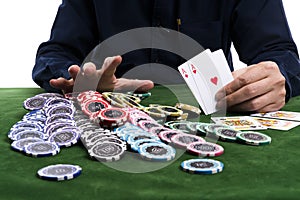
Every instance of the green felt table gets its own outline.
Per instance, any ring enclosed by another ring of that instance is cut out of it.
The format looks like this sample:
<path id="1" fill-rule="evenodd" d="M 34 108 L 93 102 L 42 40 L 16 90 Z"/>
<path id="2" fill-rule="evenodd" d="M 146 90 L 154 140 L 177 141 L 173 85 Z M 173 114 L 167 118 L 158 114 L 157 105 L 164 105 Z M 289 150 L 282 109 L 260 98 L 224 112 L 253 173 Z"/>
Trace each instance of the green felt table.
<path id="1" fill-rule="evenodd" d="M 300 126 L 289 131 L 281 131 L 269 130 L 261 131 L 272 137 L 272 144 L 258 147 L 233 143 L 217 142 L 225 148 L 225 153 L 216 159 L 222 161 L 225 166 L 223 173 L 212 175 L 194 175 L 183 172 L 179 168 L 181 162 L 194 156 L 185 153 L 172 163 L 161 169 L 146 173 L 129 173 L 116 170 L 89 158 L 87 151 L 80 143 L 70 148 L 62 149 L 58 155 L 52 157 L 38 158 L 33 158 L 14 151 L 10 149 L 10 142 L 7 137 L 7 133 L 12 125 L 21 119 L 27 111 L 23 109 L 22 104 L 25 99 L 39 93 L 44 92 L 40 89 L 0 89 L 0 150 L 0 199 L 6 200 L 13 199 L 119 199 L 255 199 L 300 199 Z M 68 181 L 56 182 L 39 179 L 36 175 L 37 170 L 45 166 L 59 163 L 67 163 L 80 165 L 84 170 L 78 178 Z M 159 86 L 152 90 L 152 96 L 144 103 L 159 103 L 173 106 L 176 100 L 170 91 Z M 283 110 L 300 112 L 300 98 L 296 97 L 290 100 Z M 187 88 L 176 88 L 183 97 L 182 102 L 191 103 L 195 101 Z M 201 121 L 209 121 L 209 117 L 201 116 Z"/>

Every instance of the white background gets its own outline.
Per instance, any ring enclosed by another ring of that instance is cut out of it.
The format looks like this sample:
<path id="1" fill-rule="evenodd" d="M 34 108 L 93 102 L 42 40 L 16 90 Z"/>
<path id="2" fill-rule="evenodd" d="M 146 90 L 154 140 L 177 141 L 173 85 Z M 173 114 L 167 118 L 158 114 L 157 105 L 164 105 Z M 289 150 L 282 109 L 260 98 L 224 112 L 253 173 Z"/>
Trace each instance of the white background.
<path id="1" fill-rule="evenodd" d="M 62 0 L 6 0 L 0 2 L 0 23 L 1 27 L 0 32 L 0 53 L 1 63 L 0 84 L 0 88 L 15 87 L 38 87 L 31 79 L 31 73 L 35 60 L 36 51 L 40 43 L 49 39 L 51 29 L 58 7 Z M 300 49 L 300 32 L 299 20 L 300 16 L 299 11 L 300 0 L 283 0 L 287 16 L 292 33 L 292 34 L 297 45 Z M 237 56 L 235 54 L 234 57 L 235 67 L 238 68 L 243 66 L 243 64 L 238 62 Z"/>

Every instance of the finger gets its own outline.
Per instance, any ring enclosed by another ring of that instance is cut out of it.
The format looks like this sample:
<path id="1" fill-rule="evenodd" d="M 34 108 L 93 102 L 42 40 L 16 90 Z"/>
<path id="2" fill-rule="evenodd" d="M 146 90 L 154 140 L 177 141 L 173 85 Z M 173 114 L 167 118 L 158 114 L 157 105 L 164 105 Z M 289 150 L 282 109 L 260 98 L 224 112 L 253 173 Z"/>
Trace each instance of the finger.
<path id="1" fill-rule="evenodd" d="M 153 88 L 154 87 L 154 83 L 152 81 L 148 80 L 137 80 L 121 78 L 119 79 L 117 79 L 114 90 L 119 91 L 132 91 L 143 92 L 147 92 Z"/>
<path id="2" fill-rule="evenodd" d="M 73 65 L 69 67 L 68 71 L 73 80 L 75 80 L 77 76 L 77 75 L 80 71 L 80 67 L 77 65 Z"/>
<path id="3" fill-rule="evenodd" d="M 88 62 L 84 64 L 82 68 L 82 70 L 83 76 L 89 79 L 94 79 L 98 78 L 97 75 L 96 65 L 95 64 L 91 62 Z"/>
<path id="4" fill-rule="evenodd" d="M 236 112 L 252 111 L 259 112 L 269 112 L 278 110 L 282 108 L 285 104 L 285 100 L 284 98 L 280 98 L 282 99 L 278 101 L 278 97 L 276 93 L 274 93 L 270 92 L 266 94 L 252 99 L 239 104 L 233 106 L 229 106 L 229 108 L 228 110 Z"/>
<path id="5" fill-rule="evenodd" d="M 51 79 L 49 82 L 51 86 L 57 89 L 62 90 L 65 94 L 65 92 L 67 93 L 72 92 L 73 87 L 74 83 L 73 79 L 68 80 L 64 78 L 59 78 L 57 79 Z"/>
<path id="6" fill-rule="evenodd" d="M 106 58 L 102 67 L 102 76 L 106 77 L 110 77 L 114 76 L 117 66 L 119 66 L 122 61 L 122 57 L 120 56 L 113 56 L 115 57 L 110 57 Z"/>

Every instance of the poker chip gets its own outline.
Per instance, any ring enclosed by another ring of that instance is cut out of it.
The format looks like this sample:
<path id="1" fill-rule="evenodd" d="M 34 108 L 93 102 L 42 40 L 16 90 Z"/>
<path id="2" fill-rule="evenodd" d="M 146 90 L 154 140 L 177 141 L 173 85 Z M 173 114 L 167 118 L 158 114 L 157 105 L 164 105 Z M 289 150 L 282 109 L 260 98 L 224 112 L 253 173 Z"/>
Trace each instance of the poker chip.
<path id="1" fill-rule="evenodd" d="M 214 134 L 216 129 L 219 128 L 231 128 L 230 126 L 219 124 L 207 124 L 207 125 L 203 127 L 205 132 L 207 133 L 205 134 Z"/>
<path id="2" fill-rule="evenodd" d="M 51 116 L 48 117 L 45 122 L 46 125 L 49 124 L 56 122 L 60 122 L 73 121 L 73 117 L 70 115 L 66 113 L 61 113 L 59 114 L 55 114 Z"/>
<path id="3" fill-rule="evenodd" d="M 199 156 L 209 157 L 213 157 L 222 155 L 224 152 L 224 148 L 221 146 L 220 145 L 208 142 L 194 142 L 187 145 L 187 151 L 192 154 Z"/>
<path id="4" fill-rule="evenodd" d="M 122 145 L 115 143 L 109 142 L 105 142 L 103 143 L 99 143 L 95 145 L 88 151 L 91 157 L 98 160 L 99 161 L 104 161 L 108 162 L 117 161 L 121 159 L 125 152 L 125 150 Z"/>
<path id="5" fill-rule="evenodd" d="M 155 140 L 160 141 L 159 137 L 155 136 L 157 135 L 146 134 L 142 133 L 142 134 L 129 135 L 126 140 L 129 144 L 133 144 L 135 141 L 143 139 L 151 139 Z"/>
<path id="6" fill-rule="evenodd" d="M 216 160 L 210 159 L 191 159 L 189 160 L 183 161 L 181 164 L 181 169 L 186 172 L 193 174 L 214 174 L 222 172 L 224 168 L 224 164 L 221 162 Z"/>
<path id="7" fill-rule="evenodd" d="M 60 122 L 49 124 L 46 126 L 45 125 L 44 132 L 45 134 L 50 136 L 54 133 L 61 130 L 66 129 L 77 129 L 77 127 L 76 127 L 74 122 L 70 121 L 66 122 Z"/>
<path id="8" fill-rule="evenodd" d="M 19 140 L 27 138 L 36 138 L 41 139 L 43 140 L 47 138 L 47 137 L 43 132 L 35 130 L 24 130 L 20 132 L 14 136 L 15 137 L 11 139 L 14 140 Z"/>
<path id="9" fill-rule="evenodd" d="M 28 155 L 34 157 L 42 157 L 53 156 L 59 153 L 60 151 L 60 149 L 58 145 L 57 144 L 46 141 L 42 141 L 44 142 L 39 142 L 31 143 L 25 146 L 24 148 L 24 152 Z"/>
<path id="10" fill-rule="evenodd" d="M 43 142 L 43 139 L 35 138 L 26 138 L 22 139 L 15 141 L 12 143 L 11 142 L 11 147 L 12 149 L 20 152 L 24 151 L 24 147 L 29 144 L 32 143 L 39 142 Z"/>
<path id="11" fill-rule="evenodd" d="M 156 107 L 145 107 L 144 109 L 143 107 L 143 111 L 147 114 L 155 119 L 166 118 L 166 114 L 161 111 L 163 110 L 161 110 Z"/>
<path id="12" fill-rule="evenodd" d="M 72 106 L 70 106 L 59 104 L 54 106 L 48 107 L 48 109 L 46 111 L 46 116 L 51 116 L 55 114 L 66 113 L 72 116 L 73 116 L 73 115 L 75 111 L 74 107 Z"/>
<path id="13" fill-rule="evenodd" d="M 57 97 L 61 98 L 65 97 L 61 94 L 57 93 L 42 93 L 35 96 L 42 97 L 43 97 L 47 99 L 53 98 L 57 98 Z"/>
<path id="14" fill-rule="evenodd" d="M 171 143 L 176 146 L 182 148 L 187 148 L 188 145 L 192 143 L 199 142 L 205 142 L 205 140 L 199 136 L 189 134 L 181 133 L 179 134 L 173 135 L 170 140 L 171 140 Z"/>
<path id="15" fill-rule="evenodd" d="M 143 106 L 136 101 L 134 101 L 136 100 L 131 98 L 133 97 L 124 96 L 124 95 L 120 97 L 121 101 L 127 105 L 128 106 L 132 108 L 135 108 L 140 110 L 144 108 L 144 106 Z"/>
<path id="16" fill-rule="evenodd" d="M 73 130 L 68 129 L 64 129 L 64 130 L 59 131 L 52 134 L 48 139 L 49 142 L 56 143 L 58 146 L 63 147 L 69 147 L 77 143 L 79 138 L 79 133 L 73 129 Z"/>
<path id="17" fill-rule="evenodd" d="M 188 119 L 189 118 L 191 119 L 200 117 L 201 111 L 200 109 L 194 106 L 192 106 L 187 104 L 179 103 L 178 103 L 174 106 L 177 108 L 182 110 L 184 114 L 185 113 L 189 114 L 188 115 Z"/>
<path id="18" fill-rule="evenodd" d="M 14 125 L 12 126 L 11 130 L 22 129 L 33 129 L 41 131 L 43 130 L 42 124 L 37 122 L 29 121 L 22 121 L 18 122 Z"/>
<path id="19" fill-rule="evenodd" d="M 33 96 L 35 97 L 31 97 L 25 100 L 23 104 L 24 108 L 28 110 L 36 110 L 40 109 L 44 107 L 44 103 L 45 104 L 47 99 L 41 96 Z"/>
<path id="20" fill-rule="evenodd" d="M 172 130 L 161 126 L 158 127 L 153 127 L 148 130 L 148 132 L 152 133 L 153 134 L 158 135 L 160 132 Z"/>
<path id="21" fill-rule="evenodd" d="M 98 141 L 103 140 L 105 138 L 117 138 L 116 136 L 110 135 L 98 135 L 96 136 L 95 136 L 89 139 L 85 140 L 85 146 L 89 149 L 93 147 L 94 145 L 98 143 Z M 125 149 L 126 151 L 126 148 Z"/>
<path id="22" fill-rule="evenodd" d="M 206 127 L 211 124 L 208 123 L 200 123 L 196 125 L 196 130 L 198 135 L 202 136 L 206 136 L 207 135 L 206 128 Z M 218 128 L 220 128 L 219 126 Z M 190 129 L 190 126 L 189 127 Z"/>
<path id="23" fill-rule="evenodd" d="M 132 143 L 131 144 L 130 146 L 133 151 L 138 152 L 139 147 L 143 144 L 148 143 L 163 143 L 159 140 L 153 139 L 140 139 L 138 140 L 137 140 Z"/>
<path id="24" fill-rule="evenodd" d="M 118 144 L 122 146 L 124 150 L 127 150 L 127 143 L 125 141 L 121 140 L 118 138 L 114 136 L 110 136 L 108 137 L 104 137 L 101 139 L 98 140 L 98 142 L 97 140 L 95 144 L 109 142 Z"/>
<path id="25" fill-rule="evenodd" d="M 148 131 L 152 128 L 155 127 L 161 127 L 162 129 L 162 126 L 156 122 L 154 121 L 143 121 L 145 120 L 138 122 L 138 126 L 142 128 L 143 130 Z"/>
<path id="26" fill-rule="evenodd" d="M 73 102 L 65 98 L 55 97 L 57 98 L 51 98 L 47 100 L 44 106 L 44 107 L 49 108 L 53 107 L 57 105 L 62 105 L 69 106 L 69 107 L 73 105 L 72 103 Z"/>
<path id="27" fill-rule="evenodd" d="M 241 132 L 237 133 L 236 138 L 237 136 L 237 141 L 241 143 L 257 146 L 262 145 L 270 144 L 271 142 L 271 137 L 270 137 L 267 135 L 259 132 L 249 131 L 244 131 L 246 132 Z"/>
<path id="28" fill-rule="evenodd" d="M 41 179 L 59 181 L 68 180 L 73 179 L 77 177 L 81 174 L 82 170 L 82 168 L 81 167 L 77 165 L 63 164 L 58 164 L 56 165 L 51 165 L 38 170 L 37 174 Z"/>
<path id="29" fill-rule="evenodd" d="M 214 133 L 222 140 L 225 141 L 235 142 L 237 139 L 236 135 L 240 132 L 240 131 L 230 128 L 217 128 Z"/>
<path id="30" fill-rule="evenodd" d="M 168 145 L 162 143 L 158 143 L 157 142 L 153 143 L 146 143 L 139 146 L 138 151 L 142 158 L 151 161 L 169 161 L 174 159 L 176 155 L 176 150 L 172 147 Z"/>
<path id="31" fill-rule="evenodd" d="M 151 96 L 151 92 L 140 93 L 136 92 L 127 92 L 127 94 L 128 94 L 135 97 L 139 97 L 143 99 L 147 98 Z"/>
<path id="32" fill-rule="evenodd" d="M 82 109 L 83 113 L 89 116 L 90 116 L 94 113 L 98 113 L 102 110 L 106 108 L 109 108 L 110 106 L 107 102 L 101 99 L 95 99 L 93 100 L 88 100 L 84 102 L 84 105 L 82 105 Z"/>
<path id="33" fill-rule="evenodd" d="M 181 116 L 183 114 L 182 110 L 179 109 L 175 107 L 169 106 L 163 106 L 161 105 L 157 107 L 160 111 L 161 109 L 161 112 L 165 114 L 166 116 L 177 117 Z"/>
<path id="34" fill-rule="evenodd" d="M 106 92 L 102 93 L 102 94 L 105 99 L 106 100 L 113 106 L 121 108 L 124 108 L 128 106 L 123 102 L 124 101 L 120 98 L 122 97 L 118 94 L 119 95 L 114 95 L 110 92 Z"/>
<path id="35" fill-rule="evenodd" d="M 178 134 L 182 134 L 182 132 L 175 130 L 170 130 L 166 131 L 163 131 L 158 134 L 159 138 L 164 142 L 167 143 L 171 143 L 171 137 Z"/>
<path id="36" fill-rule="evenodd" d="M 108 127 L 119 126 L 123 124 L 127 121 L 127 113 L 123 110 L 119 108 L 107 108 L 100 111 L 98 117 L 99 115 L 100 121 L 100 126 Z"/>
<path id="37" fill-rule="evenodd" d="M 174 122 L 169 124 L 169 127 L 174 130 L 179 130 L 183 132 L 188 133 L 190 132 L 188 125 L 190 122 L 186 121 L 183 121 L 179 122 Z"/>

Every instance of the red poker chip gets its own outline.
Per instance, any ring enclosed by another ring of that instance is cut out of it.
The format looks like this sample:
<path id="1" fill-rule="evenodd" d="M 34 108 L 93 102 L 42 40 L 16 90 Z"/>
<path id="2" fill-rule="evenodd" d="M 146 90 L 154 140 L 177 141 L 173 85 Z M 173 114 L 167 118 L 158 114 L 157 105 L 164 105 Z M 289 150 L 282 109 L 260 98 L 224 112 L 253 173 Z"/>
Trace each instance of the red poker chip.
<path id="1" fill-rule="evenodd" d="M 129 119 L 130 122 L 135 125 L 138 126 L 138 123 L 141 121 L 153 121 L 155 122 L 152 118 L 146 115 L 133 115 L 135 116 L 131 116 Z"/>
<path id="2" fill-rule="evenodd" d="M 81 92 L 79 95 L 78 93 L 77 100 L 79 103 L 83 103 L 85 100 L 94 99 L 102 99 L 102 95 L 99 92 L 95 91 L 84 91 L 86 92 Z"/>
<path id="3" fill-rule="evenodd" d="M 213 157 L 222 155 L 224 152 L 224 148 L 221 146 L 220 145 L 208 142 L 196 142 L 189 144 L 187 147 L 187 151 L 192 154 L 199 156 L 209 157 Z"/>
<path id="4" fill-rule="evenodd" d="M 182 133 L 175 135 L 171 137 L 171 142 L 176 146 L 183 148 L 187 148 L 188 145 L 192 143 L 199 142 L 205 142 L 205 140 L 199 136 L 190 134 Z"/>
<path id="5" fill-rule="evenodd" d="M 125 123 L 127 120 L 127 112 L 120 108 L 115 108 L 116 107 L 112 108 L 107 108 L 100 111 L 98 117 L 99 117 L 100 123 L 108 123 L 106 124 L 114 123 L 116 124 L 121 123 Z"/>
<path id="6" fill-rule="evenodd" d="M 91 117 L 94 113 L 100 114 L 99 113 L 100 111 L 104 109 L 109 108 L 110 106 L 106 101 L 98 99 L 92 99 L 85 101 L 83 105 L 82 104 L 82 109 L 83 113 Z"/>

